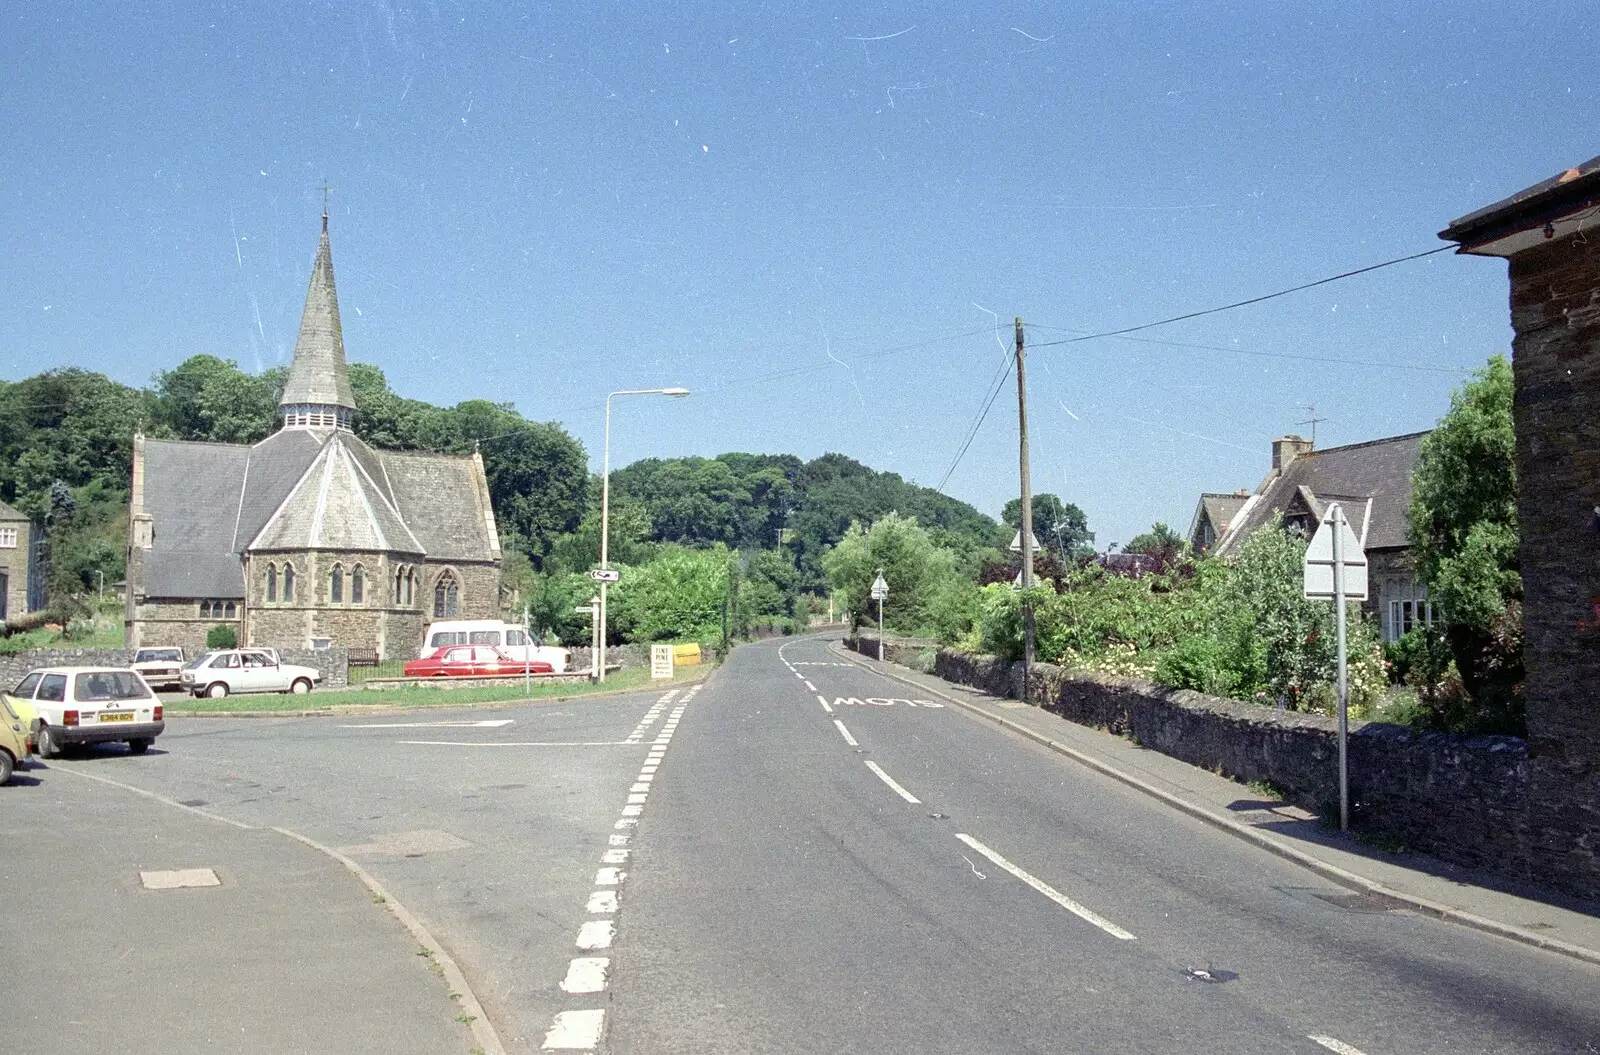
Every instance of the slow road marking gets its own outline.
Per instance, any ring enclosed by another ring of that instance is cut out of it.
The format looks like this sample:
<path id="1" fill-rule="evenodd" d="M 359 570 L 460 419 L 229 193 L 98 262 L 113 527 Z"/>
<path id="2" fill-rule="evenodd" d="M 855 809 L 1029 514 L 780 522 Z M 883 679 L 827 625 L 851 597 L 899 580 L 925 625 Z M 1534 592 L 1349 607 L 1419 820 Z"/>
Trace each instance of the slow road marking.
<path id="1" fill-rule="evenodd" d="M 958 833 L 956 838 L 997 865 L 1070 912 L 1119 940 L 1135 940 L 1135 936 L 1066 896 L 1022 869 L 969 835 Z"/>
<path id="2" fill-rule="evenodd" d="M 870 760 L 865 762 L 865 765 L 893 790 L 907 802 L 913 804 L 920 804 L 920 800 L 913 795 L 886 773 L 878 764 Z"/>

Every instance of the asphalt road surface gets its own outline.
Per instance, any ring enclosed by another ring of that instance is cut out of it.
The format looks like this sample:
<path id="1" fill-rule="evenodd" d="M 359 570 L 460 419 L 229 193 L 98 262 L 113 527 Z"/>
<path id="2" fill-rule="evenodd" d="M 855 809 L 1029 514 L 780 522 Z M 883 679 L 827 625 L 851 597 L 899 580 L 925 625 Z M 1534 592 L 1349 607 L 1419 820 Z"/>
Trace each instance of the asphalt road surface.
<path id="1" fill-rule="evenodd" d="M 139 759 L 110 751 L 67 763 L 252 823 L 285 826 L 352 854 L 424 920 L 463 965 L 513 1051 L 595 1044 L 612 1053 L 911 1053 L 950 1052 L 1531 1053 L 1600 1051 L 1600 969 L 1361 898 L 964 712 L 847 662 L 815 637 L 742 647 L 700 690 L 376 719 L 176 720 L 151 754 Z"/>

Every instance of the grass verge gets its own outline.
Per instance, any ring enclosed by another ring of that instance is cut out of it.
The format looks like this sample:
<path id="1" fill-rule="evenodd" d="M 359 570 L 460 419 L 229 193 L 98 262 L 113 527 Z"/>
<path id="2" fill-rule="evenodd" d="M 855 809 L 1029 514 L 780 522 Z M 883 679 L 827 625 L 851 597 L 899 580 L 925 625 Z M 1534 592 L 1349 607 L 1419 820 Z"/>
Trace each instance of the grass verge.
<path id="1" fill-rule="evenodd" d="M 297 712 L 342 707 L 391 707 L 412 708 L 469 706 L 473 704 L 558 699 L 633 691 L 669 684 L 664 680 L 652 682 L 647 668 L 626 668 L 608 675 L 606 682 L 596 685 L 588 683 L 537 685 L 526 691 L 522 684 L 453 689 L 431 685 L 377 690 L 358 689 L 316 691 L 306 696 L 258 694 L 172 701 L 164 704 L 167 715 L 194 715 L 221 712 Z M 679 668 L 671 684 L 682 684 L 697 680 L 712 668 L 708 666 Z"/>

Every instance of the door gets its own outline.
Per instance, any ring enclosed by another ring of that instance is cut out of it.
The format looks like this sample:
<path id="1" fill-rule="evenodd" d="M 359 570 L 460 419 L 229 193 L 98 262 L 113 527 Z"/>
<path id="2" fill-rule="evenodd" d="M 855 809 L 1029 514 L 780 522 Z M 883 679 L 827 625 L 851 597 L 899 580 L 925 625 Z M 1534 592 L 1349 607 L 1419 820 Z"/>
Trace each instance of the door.
<path id="1" fill-rule="evenodd" d="M 244 687 L 241 691 L 258 692 L 277 692 L 286 690 L 288 686 L 281 669 L 267 654 L 253 651 L 243 653 L 241 658 L 243 663 L 242 676 Z"/>

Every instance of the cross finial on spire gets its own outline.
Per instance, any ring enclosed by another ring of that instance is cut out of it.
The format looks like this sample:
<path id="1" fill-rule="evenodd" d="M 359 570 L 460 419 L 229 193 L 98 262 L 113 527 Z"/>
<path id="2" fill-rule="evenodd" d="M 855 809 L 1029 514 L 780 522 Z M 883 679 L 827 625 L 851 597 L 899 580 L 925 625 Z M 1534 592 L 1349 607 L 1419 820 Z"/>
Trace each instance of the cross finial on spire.
<path id="1" fill-rule="evenodd" d="M 328 228 L 328 201 L 330 193 L 330 188 L 325 179 L 324 186 L 324 207 L 322 215 L 322 229 L 325 234 Z"/>

